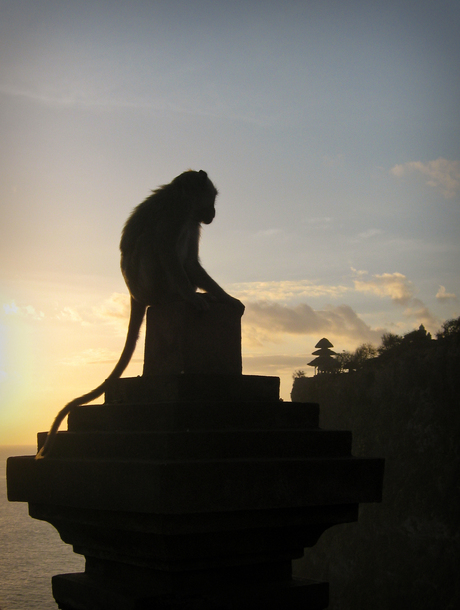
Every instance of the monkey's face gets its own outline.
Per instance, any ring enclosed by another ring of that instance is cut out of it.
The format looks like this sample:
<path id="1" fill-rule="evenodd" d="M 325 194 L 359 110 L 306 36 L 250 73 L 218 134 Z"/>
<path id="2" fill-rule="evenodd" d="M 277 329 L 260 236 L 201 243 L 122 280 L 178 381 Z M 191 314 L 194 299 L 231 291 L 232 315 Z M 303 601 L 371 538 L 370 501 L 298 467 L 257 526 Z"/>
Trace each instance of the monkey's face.
<path id="1" fill-rule="evenodd" d="M 218 192 L 204 170 L 197 172 L 191 170 L 178 176 L 175 180 L 180 186 L 182 190 L 182 197 L 190 201 L 192 210 L 192 217 L 194 221 L 205 224 L 210 224 L 213 220 L 215 216 L 215 202 Z"/>
<path id="2" fill-rule="evenodd" d="M 215 195 L 208 195 L 203 197 L 197 210 L 195 219 L 200 223 L 209 224 L 212 222 L 215 216 Z"/>

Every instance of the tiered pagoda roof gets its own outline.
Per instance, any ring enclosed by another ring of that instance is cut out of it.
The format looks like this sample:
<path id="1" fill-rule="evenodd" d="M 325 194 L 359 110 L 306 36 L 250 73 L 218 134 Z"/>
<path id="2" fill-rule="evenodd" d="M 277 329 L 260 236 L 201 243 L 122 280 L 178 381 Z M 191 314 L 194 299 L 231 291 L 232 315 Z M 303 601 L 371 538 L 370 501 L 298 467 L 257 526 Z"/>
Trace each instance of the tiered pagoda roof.
<path id="1" fill-rule="evenodd" d="M 338 367 L 337 361 L 333 357 L 338 354 L 331 350 L 333 346 L 327 338 L 323 338 L 314 346 L 318 349 L 311 354 L 317 356 L 315 359 L 308 363 L 308 366 L 313 366 L 317 370 L 317 374 L 328 373 L 335 373 Z"/>

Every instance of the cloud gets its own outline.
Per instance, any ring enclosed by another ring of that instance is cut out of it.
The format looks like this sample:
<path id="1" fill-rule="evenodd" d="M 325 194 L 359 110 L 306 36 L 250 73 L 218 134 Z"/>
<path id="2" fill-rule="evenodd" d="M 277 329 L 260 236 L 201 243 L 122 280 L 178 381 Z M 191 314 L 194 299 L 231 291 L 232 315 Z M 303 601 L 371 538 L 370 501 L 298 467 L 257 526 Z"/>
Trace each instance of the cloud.
<path id="1" fill-rule="evenodd" d="M 23 308 L 24 313 L 29 316 L 36 320 L 40 320 L 44 319 L 45 315 L 42 311 L 37 311 L 32 305 L 28 305 Z"/>
<path id="2" fill-rule="evenodd" d="M 71 356 L 63 358 L 59 361 L 63 364 L 71 366 L 82 367 L 94 364 L 111 364 L 113 365 L 118 361 L 120 354 L 105 348 L 91 348 L 75 354 Z"/>
<path id="3" fill-rule="evenodd" d="M 414 294 L 414 290 L 411 282 L 403 274 L 397 273 L 386 273 L 379 275 L 375 275 L 368 279 L 354 279 L 355 290 L 359 292 L 367 292 L 382 297 L 390 297 L 393 302 L 403 305 L 407 305 Z M 365 276 L 360 271 L 360 277 L 363 278 Z"/>
<path id="4" fill-rule="evenodd" d="M 250 301 L 271 301 L 286 302 L 295 300 L 327 296 L 334 299 L 338 298 L 345 293 L 352 289 L 343 285 L 335 286 L 320 285 L 308 280 L 301 280 L 299 281 L 279 281 L 257 282 L 238 283 L 232 284 L 229 288 L 230 292 L 245 302 Z"/>
<path id="5" fill-rule="evenodd" d="M 118 329 L 120 333 L 125 334 L 127 330 L 128 323 L 130 312 L 130 299 L 128 294 L 124 293 L 113 293 L 110 297 L 103 302 L 100 306 L 94 307 L 94 313 L 101 319 L 107 323 L 115 325 Z"/>
<path id="6" fill-rule="evenodd" d="M 18 315 L 27 316 L 39 321 L 44 320 L 45 314 L 41 311 L 37 311 L 33 306 L 29 305 L 21 306 L 17 306 L 14 300 L 9 303 L 3 305 L 3 310 L 6 315 Z"/>
<path id="7" fill-rule="evenodd" d="M 456 294 L 446 292 L 446 288 L 444 286 L 440 285 L 439 289 L 436 295 L 436 299 L 440 301 L 456 300 L 457 298 Z"/>
<path id="8" fill-rule="evenodd" d="M 395 305 L 404 307 L 404 316 L 415 321 L 416 325 L 424 324 L 429 331 L 435 331 L 439 325 L 439 321 L 421 301 L 415 297 L 416 290 L 412 282 L 403 274 L 396 272 L 371 275 L 366 271 L 352 269 L 354 276 L 353 283 L 355 287 L 317 285 L 310 281 L 258 282 L 233 284 L 230 291 L 246 304 L 246 311 L 242 321 L 244 341 L 249 348 L 263 347 L 267 342 L 278 343 L 284 341 L 283 335 L 320 335 L 352 343 L 368 342 L 379 344 L 384 328 L 371 328 L 349 305 L 343 304 L 337 306 L 329 305 L 317 310 L 305 302 L 309 299 L 319 297 L 327 297 L 337 299 L 354 292 L 366 293 L 379 299 L 390 299 Z"/>
<path id="9" fill-rule="evenodd" d="M 300 367 L 305 364 L 305 355 L 267 354 L 269 355 L 251 354 L 243 356 L 246 365 L 252 370 L 265 370 L 268 368 L 275 368 L 278 370 L 281 368 L 285 368 L 289 370 Z"/>
<path id="10" fill-rule="evenodd" d="M 399 165 L 395 165 L 389 172 L 395 176 L 400 177 L 415 171 L 419 172 L 425 176 L 427 185 L 439 189 L 446 199 L 454 198 L 460 190 L 460 161 L 456 160 L 448 160 L 440 157 L 439 159 L 423 163 L 419 161 L 414 161 Z"/>
<path id="11" fill-rule="evenodd" d="M 58 319 L 62 321 L 68 321 L 82 324 L 87 326 L 88 322 L 85 322 L 80 314 L 76 309 L 66 306 L 57 316 Z"/>
<path id="12" fill-rule="evenodd" d="M 322 310 L 315 310 L 305 303 L 292 307 L 266 301 L 247 303 L 245 314 L 243 318 L 244 335 L 252 345 L 260 345 L 267 341 L 278 341 L 281 334 L 300 335 L 328 335 L 345 338 L 361 342 L 365 341 L 376 342 L 380 340 L 381 332 L 372 330 L 366 323 L 361 320 L 351 307 L 344 305 L 334 307 L 329 306 Z"/>
<path id="13" fill-rule="evenodd" d="M 267 229 L 258 231 L 254 234 L 254 238 L 258 239 L 259 238 L 266 239 L 264 238 L 270 239 L 277 235 L 281 235 L 284 233 L 281 229 L 277 228 L 271 228 Z"/>
<path id="14" fill-rule="evenodd" d="M 418 299 L 412 299 L 409 307 L 404 311 L 404 315 L 408 318 L 412 318 L 416 320 L 418 324 L 423 324 L 428 330 L 433 331 L 439 328 L 440 324 L 440 320 L 433 315 L 423 302 Z"/>
<path id="15" fill-rule="evenodd" d="M 375 238 L 377 236 L 382 234 L 383 232 L 382 230 L 374 228 L 371 228 L 367 230 L 359 233 L 355 236 L 356 237 L 350 238 L 350 243 L 356 244 L 357 243 Z"/>
<path id="16" fill-rule="evenodd" d="M 127 320 L 129 318 L 130 306 L 130 296 L 126 293 L 113 293 L 109 298 L 105 300 L 103 304 L 94 309 L 99 317 L 110 320 L 117 319 Z"/>
<path id="17" fill-rule="evenodd" d="M 308 368 L 306 364 L 310 358 L 304 354 L 300 355 L 273 354 L 267 355 L 259 355 L 249 354 L 247 355 L 243 353 L 243 367 L 245 374 L 256 375 L 280 376 L 285 375 L 290 379 L 294 370 Z"/>
<path id="18" fill-rule="evenodd" d="M 303 221 L 309 224 L 317 226 L 317 225 L 326 226 L 333 222 L 334 218 L 327 216 L 323 217 L 310 217 L 303 219 Z"/>
<path id="19" fill-rule="evenodd" d="M 334 218 L 329 216 L 317 217 L 303 217 L 299 220 L 305 224 L 310 232 L 329 231 L 333 228 L 335 220 Z"/>
<path id="20" fill-rule="evenodd" d="M 73 84 L 67 83 L 66 87 L 42 86 L 40 90 L 28 89 L 2 84 L 0 87 L 0 92 L 11 97 L 22 98 L 50 106 L 57 107 L 70 107 L 87 108 L 110 109 L 122 108 L 141 109 L 151 109 L 159 111 L 163 111 L 165 106 L 162 102 L 155 104 L 151 101 L 120 98 L 115 98 L 107 94 L 82 89 L 78 84 Z"/>
<path id="21" fill-rule="evenodd" d="M 367 292 L 382 297 L 389 297 L 396 304 L 406 307 L 404 313 L 405 317 L 415 319 L 417 324 L 423 324 L 429 331 L 434 331 L 439 327 L 440 321 L 430 311 L 420 299 L 414 297 L 415 291 L 412 283 L 405 275 L 398 273 L 387 273 L 372 276 L 366 280 L 366 274 L 362 272 L 356 272 L 360 279 L 354 279 L 355 289 L 360 292 Z"/>
<path id="22" fill-rule="evenodd" d="M 366 231 L 362 232 L 358 234 L 358 238 L 361 240 L 366 240 L 376 236 L 382 234 L 382 230 L 373 228 Z"/>
<path id="23" fill-rule="evenodd" d="M 10 302 L 12 303 L 3 304 L 3 308 L 4 312 L 6 315 L 10 315 L 15 314 L 19 312 L 19 308 L 18 307 L 15 303 L 15 301 Z"/>
<path id="24" fill-rule="evenodd" d="M 0 84 L 0 93 L 16 98 L 22 98 L 51 107 L 77 108 L 87 110 L 110 111 L 120 109 L 139 111 L 145 110 L 158 116 L 171 115 L 179 115 L 218 118 L 224 117 L 231 120 L 258 125 L 265 127 L 274 123 L 274 118 L 270 115 L 259 112 L 250 112 L 245 108 L 227 104 L 216 98 L 209 98 L 207 104 L 197 103 L 190 99 L 184 101 L 184 97 L 176 101 L 170 97 L 159 96 L 157 90 L 150 93 L 138 95 L 132 91 L 114 94 L 113 90 L 108 90 L 101 87 L 90 87 L 86 83 L 84 87 L 79 81 L 72 82 L 68 80 L 58 85 L 42 83 L 39 88 L 33 85 L 28 87 L 4 84 Z"/>

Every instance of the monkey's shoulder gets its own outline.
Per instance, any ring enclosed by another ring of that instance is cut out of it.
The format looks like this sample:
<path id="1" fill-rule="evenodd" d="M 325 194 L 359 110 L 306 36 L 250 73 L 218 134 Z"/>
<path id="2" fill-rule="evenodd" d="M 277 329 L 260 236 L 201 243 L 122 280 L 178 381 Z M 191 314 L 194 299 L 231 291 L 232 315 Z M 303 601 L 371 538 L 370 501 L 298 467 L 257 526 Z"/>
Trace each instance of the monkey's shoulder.
<path id="1" fill-rule="evenodd" d="M 167 223 L 171 223 L 179 221 L 184 222 L 192 215 L 193 207 L 192 201 L 188 197 L 168 196 L 168 193 L 161 191 L 154 191 L 152 194 L 134 208 L 131 215 L 128 219 L 127 224 L 134 222 L 144 222 L 150 224 Z"/>
<path id="2" fill-rule="evenodd" d="M 189 201 L 169 201 L 163 197 L 157 197 L 155 192 L 151 196 L 134 208 L 123 229 L 120 244 L 121 252 L 131 252 L 139 240 L 144 240 L 165 242 L 166 240 L 179 241 L 184 234 L 193 235 L 199 235 L 199 223 L 193 220 L 192 206 Z"/>

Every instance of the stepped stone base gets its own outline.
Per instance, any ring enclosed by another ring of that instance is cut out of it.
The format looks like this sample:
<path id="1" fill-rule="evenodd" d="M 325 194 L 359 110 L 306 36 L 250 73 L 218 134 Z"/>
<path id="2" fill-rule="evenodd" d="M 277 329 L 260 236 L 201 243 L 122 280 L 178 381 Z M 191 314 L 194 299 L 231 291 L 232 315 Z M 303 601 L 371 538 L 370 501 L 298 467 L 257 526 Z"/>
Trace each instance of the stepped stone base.
<path id="1" fill-rule="evenodd" d="M 220 586 L 214 589 L 207 589 L 206 594 L 183 593 L 175 595 L 160 595 L 147 590 L 127 591 L 124 587 L 109 581 L 102 585 L 99 580 L 93 580 L 86 574 L 67 574 L 53 577 L 53 592 L 56 599 L 60 599 L 59 606 L 62 610 L 74 610 L 78 608 L 85 610 L 93 610 L 109 607 L 113 610 L 186 610 L 262 610 L 303 610 L 328 608 L 328 584 L 305 580 L 295 579 L 281 583 L 264 583 L 257 585 Z M 78 598 L 78 607 L 74 604 Z M 65 603 L 68 598 L 69 604 Z"/>
<path id="2" fill-rule="evenodd" d="M 58 433 L 51 457 L 37 461 L 31 456 L 8 459 L 8 499 L 29 502 L 30 516 L 53 523 L 63 540 L 86 558 L 86 573 L 53 577 L 53 593 L 62 610 L 151 610 L 160 608 L 197 610 L 278 608 L 319 610 L 328 606 L 328 584 L 292 580 L 291 560 L 302 556 L 304 548 L 314 545 L 324 530 L 333 525 L 358 520 L 358 503 L 380 501 L 384 462 L 379 459 L 361 459 L 351 457 L 351 433 L 344 431 L 326 431 L 318 428 L 319 405 L 273 401 L 210 401 L 138 404 L 119 403 L 81 407 L 70 413 L 68 431 Z M 47 435 L 39 434 L 39 446 Z"/>

